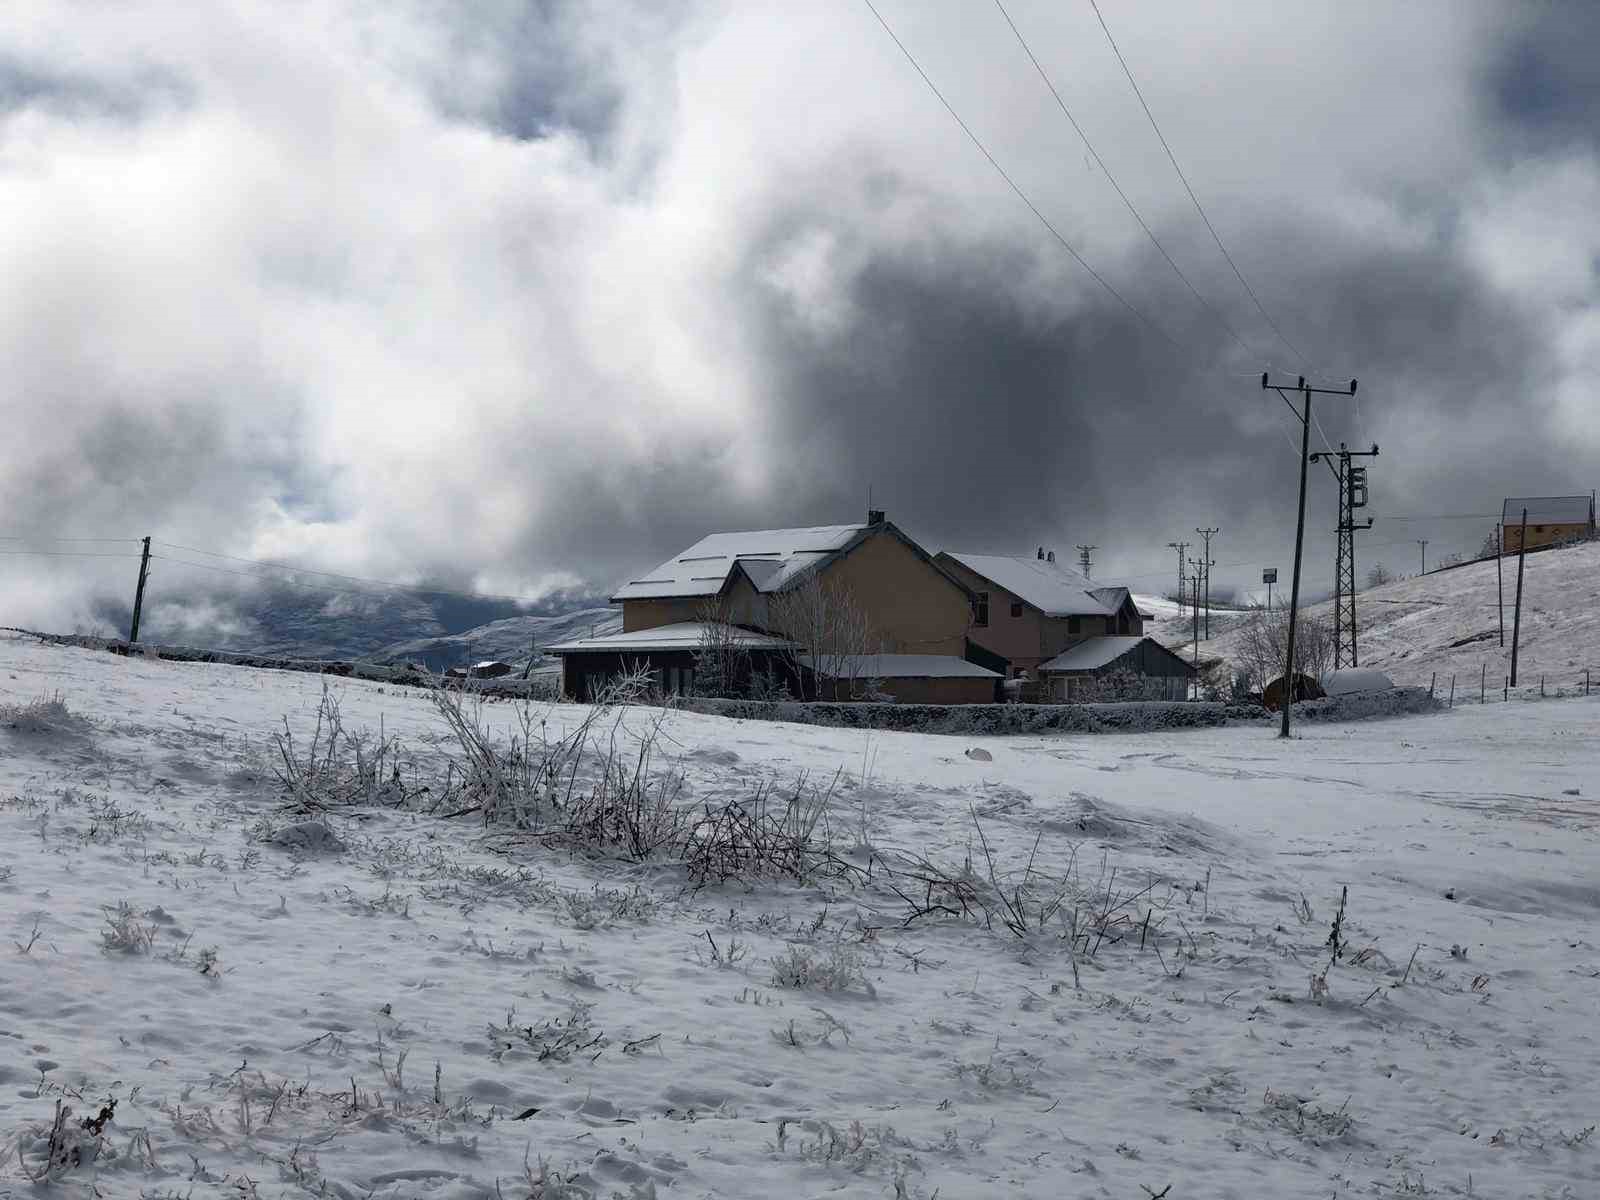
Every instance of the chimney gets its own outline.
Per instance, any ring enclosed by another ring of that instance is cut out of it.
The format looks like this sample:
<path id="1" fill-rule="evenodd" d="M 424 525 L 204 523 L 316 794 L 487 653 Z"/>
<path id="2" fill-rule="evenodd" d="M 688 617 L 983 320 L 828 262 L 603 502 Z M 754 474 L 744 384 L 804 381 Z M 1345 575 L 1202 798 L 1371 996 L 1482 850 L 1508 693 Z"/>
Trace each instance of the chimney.
<path id="1" fill-rule="evenodd" d="M 1047 562 L 1053 564 L 1055 561 L 1055 555 L 1053 549 L 1047 553 Z"/>
<path id="2" fill-rule="evenodd" d="M 1038 560 L 1043 561 L 1045 558 L 1045 551 L 1042 546 L 1038 548 L 1037 555 Z"/>
<path id="3" fill-rule="evenodd" d="M 867 515 L 867 525 L 874 526 L 884 524 L 886 520 L 886 514 L 884 510 L 869 509 Z"/>

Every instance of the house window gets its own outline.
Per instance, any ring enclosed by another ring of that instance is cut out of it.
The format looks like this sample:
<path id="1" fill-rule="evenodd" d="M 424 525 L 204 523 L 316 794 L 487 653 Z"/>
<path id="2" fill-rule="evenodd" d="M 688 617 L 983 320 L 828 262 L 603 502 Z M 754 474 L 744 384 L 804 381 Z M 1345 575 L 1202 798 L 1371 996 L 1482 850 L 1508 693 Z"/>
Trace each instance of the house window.
<path id="1" fill-rule="evenodd" d="M 1073 616 L 1068 618 L 1068 630 L 1069 636 L 1076 636 L 1080 634 L 1081 630 L 1081 618 Z"/>
<path id="2" fill-rule="evenodd" d="M 974 604 L 974 626 L 978 628 L 987 628 L 989 621 L 989 592 L 976 592 Z"/>
<path id="3" fill-rule="evenodd" d="M 1021 618 L 1023 611 L 1023 604 L 1019 601 L 1013 601 L 1010 606 L 1010 614 L 1012 618 Z"/>

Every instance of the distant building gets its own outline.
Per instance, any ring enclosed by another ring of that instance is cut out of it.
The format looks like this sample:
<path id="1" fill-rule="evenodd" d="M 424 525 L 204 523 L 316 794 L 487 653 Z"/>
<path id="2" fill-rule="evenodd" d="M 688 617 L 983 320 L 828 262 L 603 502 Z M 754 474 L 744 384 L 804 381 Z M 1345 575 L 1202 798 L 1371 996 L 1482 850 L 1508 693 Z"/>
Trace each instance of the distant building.
<path id="1" fill-rule="evenodd" d="M 612 637 L 569 642 L 546 648 L 563 659 L 563 693 L 585 700 L 609 674 L 620 673 L 624 662 L 654 671 L 663 693 L 692 691 L 694 652 L 710 611 L 751 636 L 782 644 L 750 643 L 754 656 L 772 658 L 802 650 L 830 659 L 870 648 L 872 659 L 899 656 L 962 662 L 974 616 L 973 598 L 965 584 L 876 509 L 863 524 L 711 534 L 617 590 L 610 601 L 622 606 L 623 632 Z M 798 645 L 783 636 L 779 598 L 816 582 L 850 598 L 866 626 L 868 646 Z M 803 670 L 787 681 L 811 694 L 815 675 Z M 956 684 L 926 684 L 929 691 L 952 690 Z M 919 676 L 928 680 L 958 678 L 946 673 Z"/>
<path id="2" fill-rule="evenodd" d="M 840 664 L 867 699 L 879 698 L 898 703 L 949 705 L 996 703 L 1000 698 L 1001 673 L 951 655 L 880 654 L 852 656 Z M 801 656 L 805 668 L 814 672 L 819 664 L 810 656 Z M 824 667 L 832 661 L 824 658 Z M 827 694 L 825 677 L 823 694 Z"/>
<path id="3" fill-rule="evenodd" d="M 1504 552 L 1513 553 L 1522 549 L 1521 536 L 1524 508 L 1527 513 L 1527 550 L 1574 541 L 1593 539 L 1596 534 L 1596 516 L 1595 499 L 1592 494 L 1579 496 L 1508 498 L 1504 501 L 1502 519 L 1502 547 Z"/>

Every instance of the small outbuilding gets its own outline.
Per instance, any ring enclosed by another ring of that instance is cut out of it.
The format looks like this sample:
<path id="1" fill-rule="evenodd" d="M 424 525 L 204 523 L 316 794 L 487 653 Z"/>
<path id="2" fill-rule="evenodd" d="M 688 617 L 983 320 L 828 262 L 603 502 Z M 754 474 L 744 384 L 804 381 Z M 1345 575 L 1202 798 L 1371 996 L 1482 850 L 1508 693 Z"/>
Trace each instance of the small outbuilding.
<path id="1" fill-rule="evenodd" d="M 512 664 L 497 660 L 486 660 L 463 667 L 451 667 L 444 673 L 451 678 L 464 678 L 487 679 L 499 678 L 512 674 L 515 669 Z"/>
<path id="2" fill-rule="evenodd" d="M 1575 496 L 1506 498 L 1503 505 L 1502 520 L 1502 551 L 1511 554 L 1522 548 L 1523 515 L 1526 511 L 1527 550 L 1577 541 L 1590 540 L 1596 536 L 1596 518 L 1595 499 L 1592 494 Z"/>
<path id="3" fill-rule="evenodd" d="M 1037 667 L 1045 695 L 1054 700 L 1081 701 L 1112 699 L 1184 700 L 1188 697 L 1189 685 L 1197 673 L 1193 666 L 1152 638 L 1135 636 L 1101 636 L 1087 638 Z"/>
<path id="4" fill-rule="evenodd" d="M 1295 673 L 1293 702 L 1325 698 L 1326 694 L 1318 680 L 1309 674 Z M 1280 676 L 1269 682 L 1263 691 L 1262 703 L 1269 711 L 1277 711 L 1280 707 L 1287 689 L 1284 677 Z"/>

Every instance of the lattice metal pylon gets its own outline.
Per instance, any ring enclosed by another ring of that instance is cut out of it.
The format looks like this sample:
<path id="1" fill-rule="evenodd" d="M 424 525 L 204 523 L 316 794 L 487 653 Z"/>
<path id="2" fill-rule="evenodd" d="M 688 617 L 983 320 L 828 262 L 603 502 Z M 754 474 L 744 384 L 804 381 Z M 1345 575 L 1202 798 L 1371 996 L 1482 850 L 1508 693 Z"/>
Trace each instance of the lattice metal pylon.
<path id="1" fill-rule="evenodd" d="M 1372 519 L 1357 525 L 1354 515 L 1356 509 L 1366 506 L 1368 499 L 1365 467 L 1352 464 L 1351 458 L 1374 456 L 1379 452 L 1375 444 L 1371 451 L 1352 451 L 1342 443 L 1338 451 L 1324 451 L 1311 456 L 1312 460 L 1325 459 L 1336 475 L 1339 498 L 1339 512 L 1335 574 L 1335 632 L 1334 669 L 1358 666 L 1356 598 L 1356 571 L 1354 549 L 1354 533 L 1372 527 Z"/>

